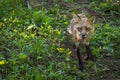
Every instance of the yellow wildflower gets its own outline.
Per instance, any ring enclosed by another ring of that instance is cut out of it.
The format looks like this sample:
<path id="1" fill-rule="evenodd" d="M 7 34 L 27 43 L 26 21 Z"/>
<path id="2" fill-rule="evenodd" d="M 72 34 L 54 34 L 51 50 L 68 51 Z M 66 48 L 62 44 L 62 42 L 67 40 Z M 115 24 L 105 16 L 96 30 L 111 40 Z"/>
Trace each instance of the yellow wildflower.
<path id="1" fill-rule="evenodd" d="M 31 37 L 34 38 L 35 34 L 31 34 Z"/>
<path id="2" fill-rule="evenodd" d="M 61 33 L 61 31 L 58 31 L 58 35 L 62 34 Z"/>
<path id="3" fill-rule="evenodd" d="M 57 49 L 59 53 L 63 53 L 64 49 L 65 48 L 57 48 Z"/>
<path id="4" fill-rule="evenodd" d="M 0 65 L 2 65 L 6 63 L 4 62 L 6 61 L 2 60 L 0 61 Z"/>
<path id="5" fill-rule="evenodd" d="M 69 55 L 73 52 L 70 51 L 66 54 Z"/>
<path id="6" fill-rule="evenodd" d="M 0 27 L 4 25 L 1 21 L 0 23 Z"/>

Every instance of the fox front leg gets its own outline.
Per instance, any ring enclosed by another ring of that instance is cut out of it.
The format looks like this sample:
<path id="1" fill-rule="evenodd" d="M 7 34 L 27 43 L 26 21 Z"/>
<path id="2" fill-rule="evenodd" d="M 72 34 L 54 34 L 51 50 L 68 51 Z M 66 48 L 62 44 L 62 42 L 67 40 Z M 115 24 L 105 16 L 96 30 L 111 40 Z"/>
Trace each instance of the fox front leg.
<path id="1" fill-rule="evenodd" d="M 89 44 L 88 46 L 87 44 L 86 49 L 87 53 L 87 57 L 86 60 L 91 60 L 95 61 L 95 59 L 93 55 Z"/>
<path id="2" fill-rule="evenodd" d="M 80 53 L 81 55 L 79 48 L 77 48 L 77 55 L 79 63 L 79 70 L 83 71 L 83 63 L 81 57 Z"/>

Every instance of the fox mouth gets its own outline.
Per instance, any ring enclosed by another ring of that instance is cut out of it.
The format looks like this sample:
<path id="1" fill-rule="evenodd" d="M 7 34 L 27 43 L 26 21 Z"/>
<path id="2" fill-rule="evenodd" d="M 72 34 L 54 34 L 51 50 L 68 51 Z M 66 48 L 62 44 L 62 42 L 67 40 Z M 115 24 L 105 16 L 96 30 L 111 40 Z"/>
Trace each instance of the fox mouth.
<path id="1" fill-rule="evenodd" d="M 86 37 L 82 37 L 83 41 Z"/>
<path id="2" fill-rule="evenodd" d="M 86 38 L 87 37 L 82 37 L 82 40 L 85 40 Z"/>
<path id="3" fill-rule="evenodd" d="M 83 34 L 84 35 L 80 35 L 80 36 L 83 40 L 86 39 L 87 36 Z"/>

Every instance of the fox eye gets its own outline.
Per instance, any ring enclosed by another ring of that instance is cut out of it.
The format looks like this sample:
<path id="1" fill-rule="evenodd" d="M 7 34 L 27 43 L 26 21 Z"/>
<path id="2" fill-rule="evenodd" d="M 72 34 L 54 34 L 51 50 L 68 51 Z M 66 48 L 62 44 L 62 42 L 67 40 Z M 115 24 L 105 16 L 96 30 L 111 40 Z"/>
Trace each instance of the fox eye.
<path id="1" fill-rule="evenodd" d="M 78 28 L 78 31 L 81 31 L 82 29 L 83 28 Z"/>
<path id="2" fill-rule="evenodd" d="M 89 31 L 91 29 L 88 27 L 86 27 L 86 30 Z"/>

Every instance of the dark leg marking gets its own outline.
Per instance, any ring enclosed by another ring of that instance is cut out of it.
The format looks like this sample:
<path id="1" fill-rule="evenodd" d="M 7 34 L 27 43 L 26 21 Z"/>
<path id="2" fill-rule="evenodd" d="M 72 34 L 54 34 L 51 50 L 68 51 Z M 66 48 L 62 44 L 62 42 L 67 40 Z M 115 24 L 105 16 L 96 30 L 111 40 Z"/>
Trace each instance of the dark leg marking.
<path id="1" fill-rule="evenodd" d="M 73 49 L 76 49 L 76 46 L 73 42 Z"/>
<path id="2" fill-rule="evenodd" d="M 80 51 L 78 47 L 77 50 L 77 55 L 79 63 L 79 70 L 83 71 L 83 63 L 81 59 Z"/>
<path id="3" fill-rule="evenodd" d="M 87 53 L 87 57 L 86 60 L 91 60 L 95 61 L 93 54 L 92 56 L 92 52 L 89 44 L 88 46 L 87 44 L 86 49 Z"/>

